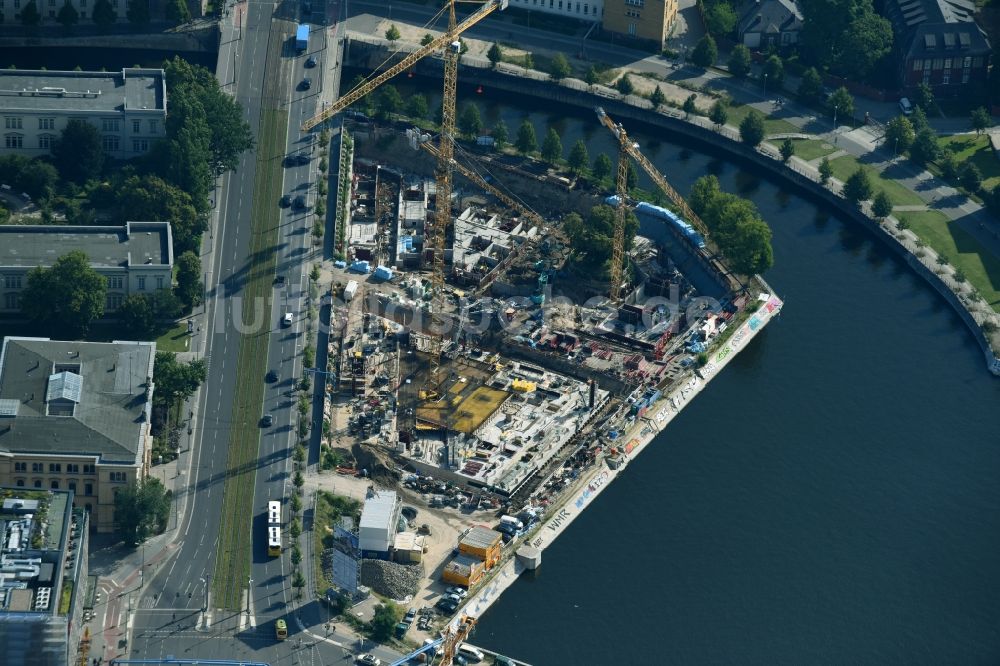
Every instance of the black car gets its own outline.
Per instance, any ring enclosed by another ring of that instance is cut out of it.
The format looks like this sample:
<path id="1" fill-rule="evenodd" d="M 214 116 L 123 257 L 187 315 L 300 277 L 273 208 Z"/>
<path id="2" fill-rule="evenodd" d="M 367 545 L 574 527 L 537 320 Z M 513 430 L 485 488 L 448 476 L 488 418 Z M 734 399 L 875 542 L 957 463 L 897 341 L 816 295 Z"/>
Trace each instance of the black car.
<path id="1" fill-rule="evenodd" d="M 300 166 L 309 164 L 310 160 L 309 156 L 303 153 L 297 153 L 293 158 L 294 164 Z"/>
<path id="2" fill-rule="evenodd" d="M 272 414 L 265 414 L 261 420 L 261 425 L 264 427 L 270 427 L 273 423 L 274 419 Z"/>
<path id="3" fill-rule="evenodd" d="M 291 205 L 292 201 L 291 195 L 286 194 L 281 197 L 279 204 L 282 208 L 287 208 Z"/>
<path id="4" fill-rule="evenodd" d="M 311 56 L 305 61 L 305 67 L 308 68 L 312 68 L 316 66 L 317 64 L 317 60 L 315 57 Z"/>
<path id="5" fill-rule="evenodd" d="M 293 204 L 294 208 L 299 209 L 303 209 L 307 208 L 306 199 L 304 195 L 299 195 L 294 198 Z"/>
<path id="6" fill-rule="evenodd" d="M 436 603 L 436 608 L 446 615 L 452 615 L 457 609 L 459 604 L 451 599 L 443 598 Z"/>
<path id="7" fill-rule="evenodd" d="M 300 84 L 300 90 L 307 90 L 311 89 L 311 85 L 312 83 L 311 78 L 306 77 L 308 78 L 304 78 Z"/>
<path id="8" fill-rule="evenodd" d="M 272 369 L 267 372 L 265 379 L 269 383 L 275 383 L 278 379 L 278 375 L 276 370 Z"/>

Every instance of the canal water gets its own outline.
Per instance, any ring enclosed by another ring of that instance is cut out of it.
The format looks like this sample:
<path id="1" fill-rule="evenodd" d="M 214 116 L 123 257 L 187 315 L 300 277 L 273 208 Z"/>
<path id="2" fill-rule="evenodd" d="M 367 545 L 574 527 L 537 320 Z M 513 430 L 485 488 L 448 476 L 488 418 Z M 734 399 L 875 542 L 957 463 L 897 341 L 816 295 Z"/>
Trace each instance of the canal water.
<path id="1" fill-rule="evenodd" d="M 716 173 L 724 187 L 753 201 L 774 230 L 775 267 L 765 276 L 786 303 L 782 316 L 753 341 L 544 555 L 537 577 L 518 581 L 480 621 L 473 642 L 539 665 L 586 664 L 1000 664 L 1000 436 L 997 428 L 1000 382 L 986 371 L 980 350 L 954 312 L 900 260 L 862 230 L 811 202 L 735 165 L 661 136 L 634 130 L 630 133 L 682 193 L 703 173 Z M 534 108 L 517 108 L 483 97 L 477 99 L 487 128 L 503 116 L 512 137 L 524 116 L 534 121 L 540 144 L 549 123 L 560 131 L 566 153 L 577 136 L 589 141 L 591 158 L 614 142 L 589 114 L 560 118 Z"/>

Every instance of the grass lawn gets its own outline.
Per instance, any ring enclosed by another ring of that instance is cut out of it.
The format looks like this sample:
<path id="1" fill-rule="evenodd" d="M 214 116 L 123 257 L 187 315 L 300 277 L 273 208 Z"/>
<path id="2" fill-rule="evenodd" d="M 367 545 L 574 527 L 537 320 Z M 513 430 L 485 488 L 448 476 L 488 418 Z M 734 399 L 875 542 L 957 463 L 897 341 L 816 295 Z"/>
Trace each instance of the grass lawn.
<path id="1" fill-rule="evenodd" d="M 765 117 L 764 125 L 765 127 L 765 134 L 769 135 L 773 134 L 801 132 L 801 129 L 784 120 Z M 738 128 L 740 124 L 749 113 L 752 107 L 748 105 L 740 105 L 736 106 L 728 106 L 727 111 L 728 115 L 727 124 Z"/>
<path id="2" fill-rule="evenodd" d="M 190 345 L 191 337 L 187 332 L 187 322 L 183 321 L 177 323 L 173 326 L 160 334 L 156 341 L 156 349 L 159 351 L 182 352 L 190 351 Z"/>
<path id="3" fill-rule="evenodd" d="M 902 212 L 896 217 L 907 222 L 912 230 L 932 248 L 947 259 L 956 268 L 961 271 L 994 310 L 1000 312 L 1000 261 L 979 244 L 977 240 L 962 229 L 953 221 L 949 221 L 944 214 L 937 211 Z"/>
<path id="4" fill-rule="evenodd" d="M 804 160 L 810 161 L 816 159 L 821 158 L 836 151 L 834 146 L 822 140 L 806 139 L 794 139 L 793 143 L 795 151 L 795 155 Z"/>
<path id="5" fill-rule="evenodd" d="M 868 174 L 876 191 L 880 189 L 886 192 L 893 204 L 897 206 L 906 205 L 925 205 L 924 201 L 915 193 L 893 180 L 885 178 L 875 169 L 866 165 L 860 165 Z M 847 155 L 834 159 L 830 163 L 833 168 L 834 177 L 844 182 L 857 170 L 859 163 L 853 156 Z"/>
<path id="6" fill-rule="evenodd" d="M 979 169 L 983 176 L 983 189 L 988 191 L 1000 183 L 1000 160 L 993 155 L 986 135 L 977 136 L 973 134 L 939 137 L 938 141 L 942 148 L 948 148 L 952 149 L 959 164 L 971 161 Z"/>

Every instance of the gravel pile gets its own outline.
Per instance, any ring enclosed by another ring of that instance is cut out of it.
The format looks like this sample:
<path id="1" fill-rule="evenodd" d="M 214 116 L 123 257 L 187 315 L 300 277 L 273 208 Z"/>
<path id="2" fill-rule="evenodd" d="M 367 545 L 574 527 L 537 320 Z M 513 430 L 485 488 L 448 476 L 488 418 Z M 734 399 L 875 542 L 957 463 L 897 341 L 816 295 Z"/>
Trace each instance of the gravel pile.
<path id="1" fill-rule="evenodd" d="M 375 592 L 393 599 L 400 599 L 416 593 L 420 581 L 423 576 L 423 569 L 421 564 L 403 564 L 373 559 L 366 559 L 361 561 L 361 570 L 360 577 L 362 585 L 369 587 Z"/>

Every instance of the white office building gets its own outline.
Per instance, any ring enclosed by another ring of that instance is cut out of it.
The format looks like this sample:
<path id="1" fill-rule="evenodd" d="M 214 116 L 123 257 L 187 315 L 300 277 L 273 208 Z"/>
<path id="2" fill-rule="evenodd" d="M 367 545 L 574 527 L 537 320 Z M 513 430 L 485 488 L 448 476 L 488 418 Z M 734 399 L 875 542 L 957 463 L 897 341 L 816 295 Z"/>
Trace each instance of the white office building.
<path id="1" fill-rule="evenodd" d="M 100 130 L 104 150 L 115 159 L 126 159 L 146 153 L 156 140 L 164 137 L 167 100 L 164 70 L 131 68 L 116 72 L 88 72 L 0 69 L 0 115 L 2 119 L 3 140 L 0 144 L 0 152 L 34 156 L 47 154 L 71 119 L 85 120 Z"/>
<path id="2" fill-rule="evenodd" d="M 604 11 L 604 0 L 509 0 L 509 7 L 541 12 L 586 21 L 601 21 Z"/>

